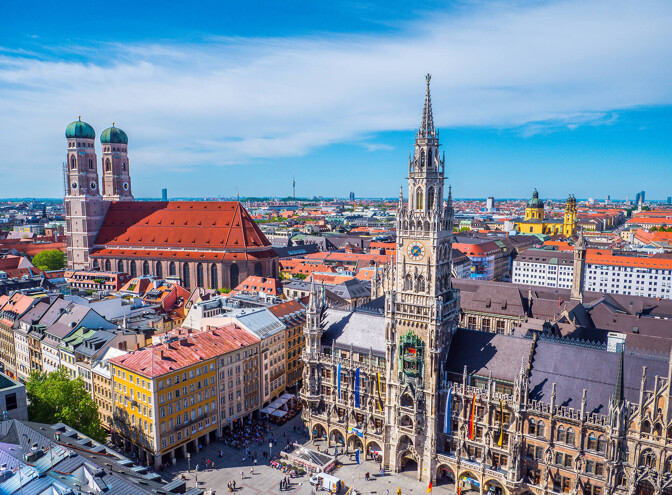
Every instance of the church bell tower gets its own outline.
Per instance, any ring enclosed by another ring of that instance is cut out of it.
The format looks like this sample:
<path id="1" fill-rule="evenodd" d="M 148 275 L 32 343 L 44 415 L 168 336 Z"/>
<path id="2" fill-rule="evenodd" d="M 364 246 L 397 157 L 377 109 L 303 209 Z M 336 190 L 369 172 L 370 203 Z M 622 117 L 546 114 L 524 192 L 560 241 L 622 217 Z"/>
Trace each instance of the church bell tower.
<path id="1" fill-rule="evenodd" d="M 66 186 L 65 204 L 66 208 L 66 236 L 67 266 L 71 269 L 91 269 L 90 253 L 106 212 L 106 207 L 100 195 L 96 153 L 95 148 L 95 132 L 92 126 L 80 119 L 73 122 L 66 127 L 67 152 L 67 161 L 64 167 Z"/>
<path id="2" fill-rule="evenodd" d="M 452 197 L 443 205 L 445 158 L 440 156 L 439 134 L 434 125 L 430 91 L 430 77 L 427 73 L 425 100 L 420 127 L 416 133 L 414 149 L 408 163 L 408 202 L 404 201 L 401 193 L 397 214 L 397 255 L 393 288 L 386 293 L 385 310 L 386 353 L 388 362 L 386 401 L 387 424 L 390 429 L 387 447 L 393 469 L 397 469 L 405 462 L 417 462 L 419 478 L 427 476 L 433 479 L 437 438 L 443 424 L 440 420 L 440 388 L 443 377 L 443 369 L 452 337 L 457 327 L 459 303 L 459 292 L 451 287 L 451 261 L 453 217 Z"/>

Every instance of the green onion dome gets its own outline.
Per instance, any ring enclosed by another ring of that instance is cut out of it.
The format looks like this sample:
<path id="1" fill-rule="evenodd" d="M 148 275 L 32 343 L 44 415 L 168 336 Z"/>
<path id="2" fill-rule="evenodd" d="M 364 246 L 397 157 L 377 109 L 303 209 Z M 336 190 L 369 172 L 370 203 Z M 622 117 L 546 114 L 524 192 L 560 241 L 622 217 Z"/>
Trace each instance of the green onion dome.
<path id="1" fill-rule="evenodd" d="M 532 208 L 542 208 L 544 207 L 544 203 L 539 198 L 538 191 L 537 193 L 536 187 L 533 193 L 533 197 L 528 201 L 527 206 L 527 207 Z"/>
<path id="2" fill-rule="evenodd" d="M 67 139 L 78 138 L 91 139 L 95 139 L 95 132 L 92 126 L 85 122 L 81 121 L 81 115 L 78 121 L 74 121 L 67 126 L 65 134 Z"/>
<path id="3" fill-rule="evenodd" d="M 101 134 L 100 140 L 102 144 L 128 144 L 128 138 L 125 132 L 119 128 L 116 128 L 113 123 L 112 127 L 105 129 Z"/>

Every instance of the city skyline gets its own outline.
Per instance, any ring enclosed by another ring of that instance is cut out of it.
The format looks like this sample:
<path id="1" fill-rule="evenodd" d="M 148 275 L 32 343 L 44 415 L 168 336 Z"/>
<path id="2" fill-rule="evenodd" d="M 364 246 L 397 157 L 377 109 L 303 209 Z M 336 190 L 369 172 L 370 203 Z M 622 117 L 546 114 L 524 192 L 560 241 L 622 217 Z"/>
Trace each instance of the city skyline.
<path id="1" fill-rule="evenodd" d="M 129 155 L 137 197 L 158 197 L 165 186 L 172 197 L 290 196 L 292 174 L 297 176 L 297 196 L 346 197 L 352 189 L 358 197 L 388 197 L 397 190 L 406 166 L 407 145 L 420 121 L 417 109 L 422 100 L 421 75 L 431 71 L 435 113 L 446 153 L 447 175 L 457 197 L 528 197 L 536 186 L 542 197 L 624 198 L 644 189 L 649 199 L 665 200 L 670 177 L 672 76 L 659 60 L 669 59 L 672 38 L 666 27 L 672 17 L 672 7 L 664 2 L 645 2 L 634 7 L 625 2 L 571 2 L 517 3 L 507 8 L 486 2 L 475 5 L 435 2 L 417 5 L 411 13 L 401 2 L 327 7 L 300 2 L 286 8 L 257 4 L 251 9 L 209 7 L 220 22 L 203 18 L 204 3 L 193 9 L 166 9 L 144 24 L 150 8 L 121 3 L 123 15 L 105 18 L 97 7 L 75 15 L 38 1 L 39 14 L 27 17 L 18 5 L 4 5 L 0 45 L 0 112 L 3 177 L 13 185 L 11 196 L 59 197 L 62 193 L 61 164 L 65 157 L 64 127 L 80 115 L 99 133 L 114 121 L 129 134 Z"/>

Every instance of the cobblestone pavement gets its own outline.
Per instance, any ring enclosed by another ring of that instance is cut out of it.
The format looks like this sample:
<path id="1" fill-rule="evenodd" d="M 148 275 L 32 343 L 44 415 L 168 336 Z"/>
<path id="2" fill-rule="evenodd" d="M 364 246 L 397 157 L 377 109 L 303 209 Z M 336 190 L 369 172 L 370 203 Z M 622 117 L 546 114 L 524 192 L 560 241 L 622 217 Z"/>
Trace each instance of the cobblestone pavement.
<path id="1" fill-rule="evenodd" d="M 289 490 L 280 492 L 279 484 L 285 475 L 280 471 L 269 466 L 268 461 L 262 457 L 262 449 L 268 450 L 268 440 L 260 446 L 256 444 L 250 446 L 251 452 L 258 451 L 258 462 L 252 474 L 252 462 L 242 460 L 245 452 L 216 441 L 205 447 L 198 454 L 192 454 L 191 461 L 192 471 L 188 473 L 187 461 L 179 458 L 176 465 L 166 467 L 162 474 L 166 480 L 178 479 L 183 473 L 187 478 L 188 489 L 197 485 L 203 489 L 212 489 L 216 494 L 221 495 L 228 493 L 227 484 L 234 479 L 237 487 L 236 493 L 242 495 L 273 494 L 301 495 L 313 493 L 314 488 L 308 484 L 308 476 L 291 479 L 292 484 Z M 387 473 L 383 476 L 372 476 L 368 482 L 363 477 L 368 470 L 372 475 L 378 471 L 378 464 L 371 461 L 363 461 L 359 466 L 347 456 L 341 455 L 338 459 L 343 465 L 333 473 L 347 486 L 353 485 L 358 493 L 384 495 L 388 489 L 390 495 L 396 495 L 397 488 L 401 487 L 403 494 L 426 494 L 427 484 L 419 482 L 413 476 L 402 473 L 398 474 Z M 313 447 L 304 428 L 299 415 L 282 426 L 273 426 L 274 437 L 280 441 L 272 451 L 275 456 L 286 444 L 287 440 Z M 215 462 L 215 468 L 196 472 L 193 468 L 202 459 L 209 459 Z M 453 494 L 452 487 L 434 487 L 432 494 Z M 326 446 L 326 442 L 318 440 L 317 444 L 323 451 Z M 220 449 L 225 453 L 223 458 L 217 457 Z M 295 433 L 292 428 L 296 426 L 303 433 Z"/>

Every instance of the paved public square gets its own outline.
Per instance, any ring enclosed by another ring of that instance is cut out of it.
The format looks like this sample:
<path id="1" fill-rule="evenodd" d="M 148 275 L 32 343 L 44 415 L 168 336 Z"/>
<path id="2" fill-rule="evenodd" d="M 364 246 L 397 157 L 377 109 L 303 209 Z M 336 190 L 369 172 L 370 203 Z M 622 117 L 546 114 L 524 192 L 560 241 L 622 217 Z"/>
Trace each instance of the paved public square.
<path id="1" fill-rule="evenodd" d="M 191 473 L 189 473 L 186 459 L 179 459 L 176 465 L 166 467 L 161 474 L 168 481 L 179 478 L 183 473 L 187 478 L 188 489 L 197 485 L 203 489 L 210 489 L 217 494 L 222 495 L 228 492 L 227 484 L 235 479 L 237 489 L 236 493 L 242 495 L 284 493 L 294 495 L 311 494 L 316 489 L 308 483 L 309 475 L 291 479 L 291 485 L 288 490 L 280 491 L 280 482 L 286 475 L 281 471 L 269 466 L 269 460 L 262 457 L 262 449 L 268 450 L 268 435 L 265 441 L 260 447 L 256 443 L 250 445 L 250 452 L 257 452 L 257 464 L 251 474 L 252 462 L 249 460 L 243 461 L 245 452 L 216 441 L 204 446 L 200 452 L 191 456 Z M 343 465 L 332 473 L 348 487 L 353 485 L 358 493 L 384 495 L 388 489 L 390 495 L 394 495 L 400 486 L 403 494 L 410 493 L 419 494 L 426 493 L 427 483 L 419 482 L 410 475 L 387 473 L 383 476 L 378 476 L 378 464 L 372 461 L 365 461 L 362 454 L 360 466 L 348 456 L 340 455 L 338 459 Z M 299 415 L 283 425 L 272 427 L 274 437 L 279 441 L 271 453 L 276 456 L 287 441 L 299 443 L 311 448 L 318 446 L 323 452 L 326 446 L 326 441 L 318 441 L 314 445 L 309 439 Z M 192 468 L 203 459 L 209 459 L 215 462 L 214 468 L 197 471 Z M 433 489 L 434 494 L 454 494 L 447 487 L 439 486 Z M 369 481 L 364 480 L 367 471 L 372 475 Z M 223 458 L 217 457 L 220 449 L 225 453 Z M 294 432 L 294 427 L 302 433 Z"/>

